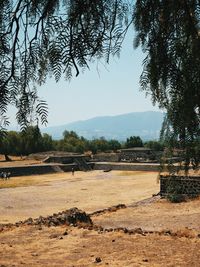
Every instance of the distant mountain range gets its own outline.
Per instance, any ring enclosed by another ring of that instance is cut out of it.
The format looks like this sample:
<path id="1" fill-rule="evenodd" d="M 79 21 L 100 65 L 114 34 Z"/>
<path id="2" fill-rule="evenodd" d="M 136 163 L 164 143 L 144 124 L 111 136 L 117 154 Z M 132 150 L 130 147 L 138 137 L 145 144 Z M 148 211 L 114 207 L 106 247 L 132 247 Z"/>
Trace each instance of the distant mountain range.
<path id="1" fill-rule="evenodd" d="M 49 133 L 54 139 L 58 139 L 62 138 L 62 133 L 66 130 L 70 131 L 72 130 L 76 132 L 80 136 L 82 136 L 88 139 L 103 137 L 107 139 L 116 139 L 122 141 L 131 136 L 140 136 L 144 140 L 149 140 L 158 139 L 162 124 L 164 116 L 161 112 L 148 111 L 146 112 L 136 112 L 125 114 L 113 116 L 96 117 L 91 119 L 73 122 L 65 125 L 50 127 L 40 130 L 44 133 Z"/>

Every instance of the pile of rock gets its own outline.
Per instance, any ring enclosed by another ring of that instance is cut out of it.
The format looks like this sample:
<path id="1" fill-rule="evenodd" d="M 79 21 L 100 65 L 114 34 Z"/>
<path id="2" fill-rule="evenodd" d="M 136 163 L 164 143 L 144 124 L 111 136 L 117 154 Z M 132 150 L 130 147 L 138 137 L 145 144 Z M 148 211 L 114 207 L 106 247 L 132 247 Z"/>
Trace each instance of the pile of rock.
<path id="1" fill-rule="evenodd" d="M 71 225 L 76 226 L 80 224 L 91 225 L 93 224 L 91 219 L 89 215 L 88 215 L 83 211 L 82 211 L 77 208 L 71 208 L 71 209 L 54 214 L 50 216 L 45 217 L 41 216 L 38 218 L 34 219 L 30 218 L 22 222 L 20 222 L 17 224 L 23 223 L 21 224 L 32 225 L 39 225 L 52 226 L 67 225 Z"/>
<path id="2" fill-rule="evenodd" d="M 35 225 L 40 227 L 43 226 L 49 226 L 47 227 L 63 225 L 84 226 L 88 227 L 93 225 L 93 223 L 89 215 L 88 215 L 83 211 L 82 211 L 77 208 L 71 208 L 71 209 L 57 213 L 56 215 L 56 213 L 50 216 L 45 217 L 41 216 L 40 217 L 35 219 L 31 218 L 29 218 L 24 221 L 20 221 L 14 224 L 9 224 L 1 225 L 1 230 L 8 228 L 13 228 L 11 227 L 16 226 L 18 227 L 24 225 Z"/>
<path id="3" fill-rule="evenodd" d="M 100 210 L 96 211 L 92 213 L 90 213 L 90 216 L 96 216 L 100 215 L 104 213 L 111 212 L 115 212 L 120 209 L 124 209 L 128 207 L 124 204 L 120 204 L 110 207 Z"/>

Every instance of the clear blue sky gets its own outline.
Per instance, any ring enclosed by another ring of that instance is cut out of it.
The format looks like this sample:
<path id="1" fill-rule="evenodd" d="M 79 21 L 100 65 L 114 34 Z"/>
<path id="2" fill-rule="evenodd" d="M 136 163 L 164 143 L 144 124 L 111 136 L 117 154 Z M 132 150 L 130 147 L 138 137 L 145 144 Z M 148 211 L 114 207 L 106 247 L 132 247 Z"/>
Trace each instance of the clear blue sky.
<path id="1" fill-rule="evenodd" d="M 146 99 L 145 92 L 140 91 L 139 82 L 139 78 L 142 71 L 142 62 L 144 55 L 140 49 L 134 50 L 133 47 L 133 31 L 131 31 L 125 41 L 120 58 L 111 58 L 109 65 L 106 65 L 103 58 L 98 64 L 96 63 L 90 65 L 90 70 L 86 70 L 77 77 L 73 77 L 71 81 L 69 82 L 63 79 L 57 83 L 52 79 L 49 79 L 46 84 L 38 88 L 39 95 L 48 102 L 49 109 L 48 126 L 59 125 L 74 121 L 87 119 L 98 116 L 113 115 L 142 111 L 157 110 L 159 109 L 153 106 L 149 95 Z M 15 120 L 11 119 L 11 127 Z"/>

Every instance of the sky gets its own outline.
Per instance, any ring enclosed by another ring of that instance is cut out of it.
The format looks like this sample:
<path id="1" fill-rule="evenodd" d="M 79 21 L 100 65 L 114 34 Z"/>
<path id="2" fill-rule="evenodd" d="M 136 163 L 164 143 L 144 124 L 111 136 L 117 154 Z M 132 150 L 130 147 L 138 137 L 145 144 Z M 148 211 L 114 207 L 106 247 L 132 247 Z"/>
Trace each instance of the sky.
<path id="1" fill-rule="evenodd" d="M 154 107 L 151 102 L 150 96 L 146 97 L 144 92 L 140 91 L 139 78 L 142 72 L 142 61 L 145 56 L 140 49 L 133 49 L 133 43 L 134 33 L 132 29 L 125 40 L 121 53 L 120 58 L 111 58 L 109 65 L 105 63 L 104 59 L 97 63 L 90 64 L 90 70 L 86 69 L 83 74 L 81 71 L 78 77 L 73 77 L 70 82 L 62 79 L 57 83 L 53 79 L 48 79 L 46 83 L 40 87 L 37 88 L 40 97 L 47 101 L 49 110 L 48 121 L 48 127 L 53 126 L 66 124 L 74 121 L 83 120 L 99 116 L 109 116 L 135 112 L 148 111 L 152 110 L 159 111 L 158 107 Z M 10 118 L 11 126 L 15 124 L 15 120 Z"/>

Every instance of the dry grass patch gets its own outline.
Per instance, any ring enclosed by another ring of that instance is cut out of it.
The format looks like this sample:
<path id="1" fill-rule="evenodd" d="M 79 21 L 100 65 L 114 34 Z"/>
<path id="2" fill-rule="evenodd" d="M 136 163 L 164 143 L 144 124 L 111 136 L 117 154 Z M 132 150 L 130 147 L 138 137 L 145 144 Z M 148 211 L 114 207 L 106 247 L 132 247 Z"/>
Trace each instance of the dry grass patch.
<path id="1" fill-rule="evenodd" d="M 39 185 L 48 185 L 48 183 L 50 182 L 41 180 L 41 176 L 40 178 L 38 177 L 17 177 L 7 180 L 1 180 L 0 183 L 0 189 L 7 188 L 25 187 Z"/>
<path id="2" fill-rule="evenodd" d="M 5 159 L 4 155 L 0 154 L 0 166 L 1 168 L 8 167 L 24 166 L 27 165 L 34 165 L 41 164 L 42 162 L 38 160 L 33 159 L 29 159 L 25 156 L 22 157 L 18 156 L 10 156 L 9 154 L 9 159 L 10 157 L 11 161 L 5 161 Z"/>
<path id="3" fill-rule="evenodd" d="M 139 174 L 143 174 L 146 172 L 142 171 L 120 171 L 116 173 L 118 174 L 116 175 L 121 176 L 135 176 Z"/>
<path id="4" fill-rule="evenodd" d="M 50 185 L 50 184 L 55 182 L 66 181 L 72 179 L 71 173 L 54 173 L 52 174 L 35 175 L 29 176 L 11 177 L 10 179 L 6 180 L 1 180 L 0 178 L 0 189 L 5 188 L 27 187 L 30 186 L 37 186 Z M 77 176 L 73 177 L 74 181 L 78 180 L 78 176 L 76 175 Z"/>

